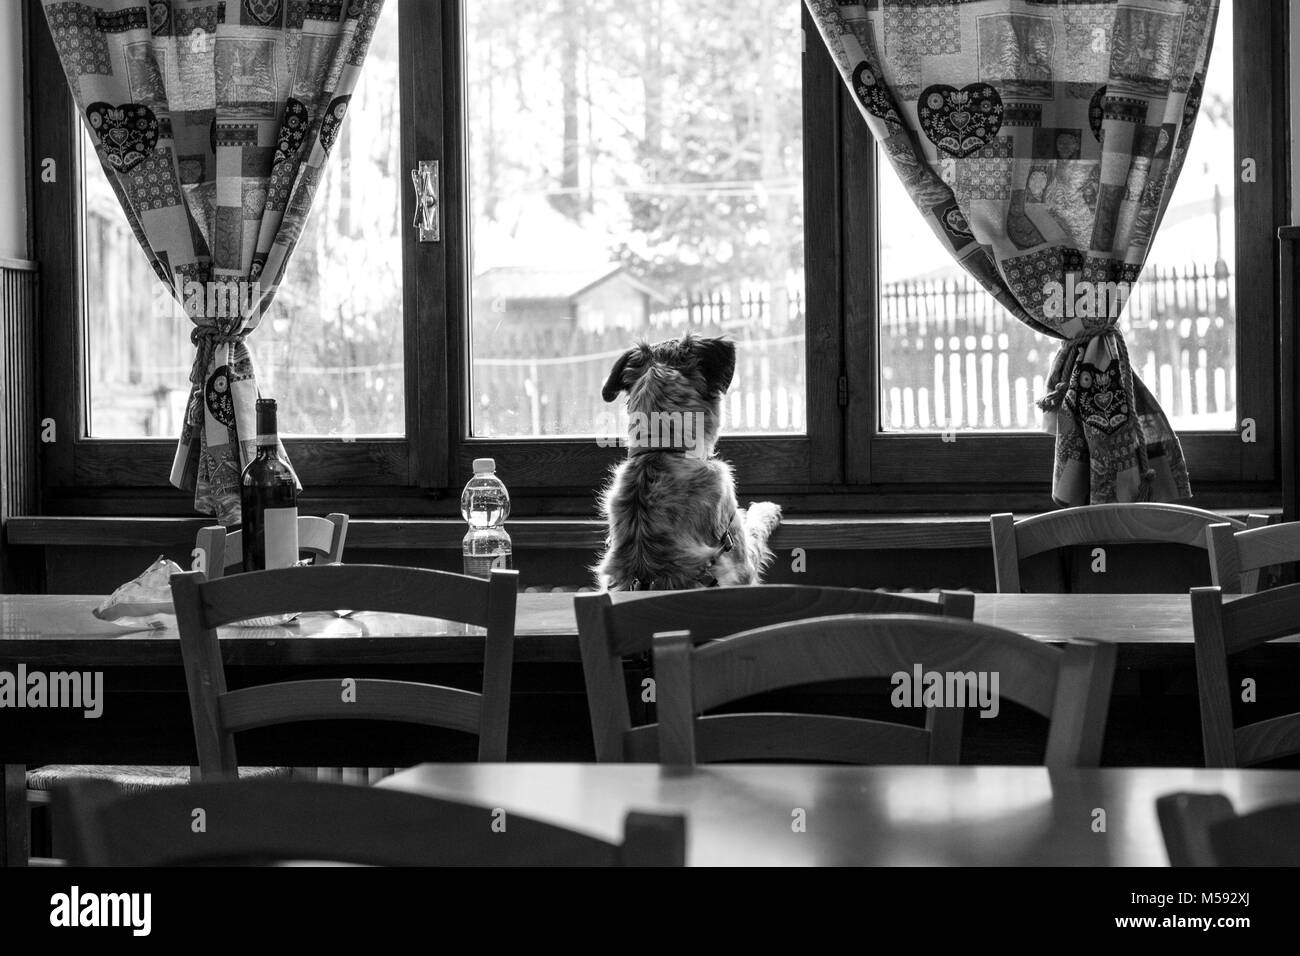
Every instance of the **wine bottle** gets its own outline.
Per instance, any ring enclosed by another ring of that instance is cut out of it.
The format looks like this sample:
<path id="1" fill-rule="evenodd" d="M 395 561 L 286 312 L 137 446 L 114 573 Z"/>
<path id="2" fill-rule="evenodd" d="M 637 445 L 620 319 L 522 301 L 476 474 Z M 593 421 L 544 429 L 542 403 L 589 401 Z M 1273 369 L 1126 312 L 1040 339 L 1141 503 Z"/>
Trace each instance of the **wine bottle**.
<path id="1" fill-rule="evenodd" d="M 297 486 L 294 473 L 286 460 L 280 456 L 277 432 L 277 402 L 271 399 L 259 399 L 256 403 L 257 427 L 257 450 L 254 458 L 243 471 L 241 485 L 241 514 L 243 571 L 250 571 L 290 567 L 298 562 L 298 535 Z"/>

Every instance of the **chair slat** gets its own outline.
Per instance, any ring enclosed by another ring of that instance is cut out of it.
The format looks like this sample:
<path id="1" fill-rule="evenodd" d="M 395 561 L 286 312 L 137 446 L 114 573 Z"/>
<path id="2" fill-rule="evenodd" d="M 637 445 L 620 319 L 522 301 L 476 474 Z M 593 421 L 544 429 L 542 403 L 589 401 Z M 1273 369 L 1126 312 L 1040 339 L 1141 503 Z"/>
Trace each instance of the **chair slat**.
<path id="1" fill-rule="evenodd" d="M 299 567 L 260 572 L 256 578 L 246 574 L 211 581 L 202 593 L 202 620 L 205 627 L 217 627 L 239 620 L 293 611 L 304 612 L 328 611 L 340 608 L 408 614 L 453 620 L 484 627 L 489 623 L 488 584 L 484 581 L 448 572 L 391 566 L 354 564 L 345 566 Z"/>
<path id="2" fill-rule="evenodd" d="M 1225 650 L 1228 655 L 1236 654 L 1272 640 L 1300 632 L 1300 583 L 1272 589 L 1221 605 L 1221 612 L 1225 634 Z"/>
<path id="3" fill-rule="evenodd" d="M 759 761 L 791 761 L 856 764 L 925 764 L 929 757 L 929 734 L 921 728 L 875 720 L 840 716 L 772 713 L 743 713 L 696 717 L 694 723 L 695 744 L 698 762 Z"/>
<path id="4" fill-rule="evenodd" d="M 761 626 L 815 617 L 857 613 L 890 614 L 944 614 L 946 600 L 965 606 L 961 598 L 943 594 L 939 604 L 901 595 L 849 588 L 827 588 L 790 585 L 764 585 L 723 589 L 698 589 L 611 603 L 607 609 L 615 654 L 628 655 L 649 651 L 656 631 L 669 630 L 672 626 L 689 624 L 694 640 L 701 642 Z"/>
<path id="5" fill-rule="evenodd" d="M 1236 729 L 1233 733 L 1237 763 L 1242 766 L 1248 766 L 1300 753 L 1300 712 L 1262 720 Z"/>
<path id="6" fill-rule="evenodd" d="M 341 562 L 347 534 L 348 515 L 339 513 L 332 513 L 325 517 L 299 516 L 297 529 L 299 550 L 309 552 L 315 564 L 331 564 Z M 214 525 L 201 528 L 196 537 L 196 548 L 204 553 L 204 568 L 210 581 L 224 577 L 226 570 L 242 564 L 242 529 Z"/>
<path id="7" fill-rule="evenodd" d="M 219 711 L 225 730 L 235 732 L 288 722 L 336 719 L 389 720 L 435 726 L 475 733 L 479 731 L 481 715 L 481 695 L 467 690 L 403 681 L 368 679 L 344 680 L 316 679 L 255 686 L 227 692 L 218 698 Z"/>
<path id="8" fill-rule="evenodd" d="M 928 671 L 974 674 L 975 670 L 998 673 L 1000 694 L 1046 717 L 1051 715 L 1061 651 L 1002 629 L 962 621 L 905 615 L 847 615 L 812 619 L 748 631 L 698 648 L 693 655 L 694 702 L 697 712 L 779 688 L 839 679 L 888 678 L 901 671 L 911 675 L 916 666 Z"/>
<path id="9" fill-rule="evenodd" d="M 695 718 L 694 731 L 697 764 L 746 760 L 778 760 L 823 763 L 924 765 L 922 764 L 959 764 L 959 748 L 936 757 L 931 733 L 923 728 L 874 720 L 827 715 L 745 713 L 712 715 Z M 660 760 L 660 723 L 632 728 L 625 737 L 623 749 L 627 762 L 685 764 L 681 758 Z M 933 709 L 930 714 L 961 714 L 956 709 Z"/>
<path id="10" fill-rule="evenodd" d="M 1268 523 L 1268 516 L 1252 515 L 1244 522 L 1201 509 L 1173 504 L 1134 502 L 1082 506 L 1062 509 L 1017 520 L 1009 513 L 993 514 L 989 520 L 998 593 L 1021 593 L 1021 562 L 1039 555 L 1074 546 L 1120 544 L 1175 544 L 1209 550 L 1208 528 L 1226 523 L 1234 532 Z"/>
<path id="11" fill-rule="evenodd" d="M 1175 543 L 1204 548 L 1205 529 L 1212 523 L 1230 523 L 1238 530 L 1246 528 L 1245 523 L 1212 512 L 1180 505 L 1149 503 L 1112 503 L 1062 509 L 1023 519 L 1016 523 L 1017 550 L 1020 560 L 1048 551 L 1076 545 L 1115 543 Z"/>
<path id="12" fill-rule="evenodd" d="M 125 796 L 107 781 L 81 781 L 55 791 L 55 813 L 75 839 L 71 862 L 80 865 L 135 865 L 142 866 L 311 860 L 377 865 L 509 866 L 514 865 L 683 865 L 685 858 L 685 819 L 675 815 L 631 814 L 625 822 L 625 838 L 622 846 L 513 813 L 504 831 L 493 827 L 493 809 L 381 788 L 293 781 L 205 783 Z M 208 827 L 197 834 L 192 826 L 195 807 L 204 808 Z"/>
<path id="13" fill-rule="evenodd" d="M 1214 574 L 1213 583 L 1228 593 L 1256 593 L 1260 571 L 1274 566 L 1300 563 L 1300 522 L 1289 522 L 1281 524 L 1238 531 L 1222 524 L 1210 528 L 1210 552 Z"/>

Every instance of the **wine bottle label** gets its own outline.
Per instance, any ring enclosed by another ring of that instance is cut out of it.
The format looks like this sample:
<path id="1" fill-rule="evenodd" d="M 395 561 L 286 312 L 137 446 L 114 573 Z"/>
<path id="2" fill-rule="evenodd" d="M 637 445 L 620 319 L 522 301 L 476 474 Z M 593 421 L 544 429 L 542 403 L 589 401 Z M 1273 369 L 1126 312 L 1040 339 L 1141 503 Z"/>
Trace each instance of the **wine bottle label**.
<path id="1" fill-rule="evenodd" d="M 267 570 L 294 566 L 298 559 L 298 510 L 295 506 L 286 508 L 267 508 L 263 513 L 265 552 L 265 566 Z"/>

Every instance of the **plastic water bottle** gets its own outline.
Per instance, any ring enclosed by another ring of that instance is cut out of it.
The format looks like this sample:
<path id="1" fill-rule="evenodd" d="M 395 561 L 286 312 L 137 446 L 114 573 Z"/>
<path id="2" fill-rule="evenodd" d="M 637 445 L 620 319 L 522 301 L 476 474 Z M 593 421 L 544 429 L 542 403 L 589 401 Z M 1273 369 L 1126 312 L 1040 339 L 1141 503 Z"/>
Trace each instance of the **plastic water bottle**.
<path id="1" fill-rule="evenodd" d="M 465 574 L 488 579 L 492 568 L 510 569 L 512 560 L 512 542 L 503 525 L 510 512 L 510 501 L 507 489 L 495 473 L 495 459 L 481 458 L 473 461 L 474 474 L 461 495 L 461 511 L 470 528 L 463 540 L 463 569 Z"/>

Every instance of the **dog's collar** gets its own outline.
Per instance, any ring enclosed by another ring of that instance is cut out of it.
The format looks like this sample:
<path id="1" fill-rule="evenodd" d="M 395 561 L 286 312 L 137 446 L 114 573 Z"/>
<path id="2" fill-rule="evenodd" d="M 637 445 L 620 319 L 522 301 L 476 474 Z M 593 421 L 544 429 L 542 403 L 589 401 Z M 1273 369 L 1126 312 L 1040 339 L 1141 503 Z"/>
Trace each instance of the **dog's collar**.
<path id="1" fill-rule="evenodd" d="M 641 455 L 657 453 L 684 455 L 688 454 L 688 449 L 684 446 L 677 446 L 667 447 L 652 445 L 640 445 L 628 444 L 628 457 L 631 458 Z"/>

